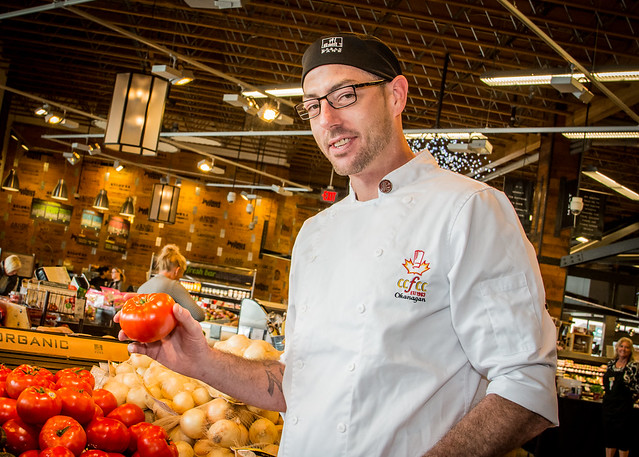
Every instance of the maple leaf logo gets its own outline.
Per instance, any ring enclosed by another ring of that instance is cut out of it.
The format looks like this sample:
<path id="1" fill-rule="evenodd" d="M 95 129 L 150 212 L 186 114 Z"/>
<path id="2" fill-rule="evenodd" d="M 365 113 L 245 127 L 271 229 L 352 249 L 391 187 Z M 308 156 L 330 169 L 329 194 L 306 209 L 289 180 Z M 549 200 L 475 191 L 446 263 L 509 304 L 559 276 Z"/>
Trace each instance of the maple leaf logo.
<path id="1" fill-rule="evenodd" d="M 412 259 L 406 259 L 403 265 L 409 274 L 414 274 L 420 276 L 425 272 L 429 270 L 430 263 L 423 261 L 424 255 L 424 251 L 420 250 L 415 250 L 414 254 Z"/>

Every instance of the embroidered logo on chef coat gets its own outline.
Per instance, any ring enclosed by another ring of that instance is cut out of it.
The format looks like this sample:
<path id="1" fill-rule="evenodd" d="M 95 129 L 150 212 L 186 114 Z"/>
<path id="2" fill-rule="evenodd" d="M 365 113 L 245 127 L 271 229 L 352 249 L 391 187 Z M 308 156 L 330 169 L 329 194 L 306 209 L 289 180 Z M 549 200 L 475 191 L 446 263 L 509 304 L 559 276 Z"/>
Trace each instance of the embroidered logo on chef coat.
<path id="1" fill-rule="evenodd" d="M 405 269 L 409 277 L 400 277 L 397 283 L 397 287 L 401 290 L 395 293 L 395 298 L 399 298 L 407 300 L 424 302 L 427 290 L 428 283 L 422 279 L 422 275 L 430 269 L 430 263 L 425 260 L 424 255 L 424 251 L 420 250 L 415 250 L 412 257 L 405 260 L 402 265 Z"/>

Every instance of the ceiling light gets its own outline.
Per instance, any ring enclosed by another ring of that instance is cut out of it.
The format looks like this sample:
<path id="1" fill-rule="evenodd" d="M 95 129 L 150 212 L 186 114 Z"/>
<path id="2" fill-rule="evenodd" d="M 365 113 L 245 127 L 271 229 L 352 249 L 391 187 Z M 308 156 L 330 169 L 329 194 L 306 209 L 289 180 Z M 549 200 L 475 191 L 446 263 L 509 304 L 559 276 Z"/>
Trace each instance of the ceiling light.
<path id="1" fill-rule="evenodd" d="M 182 70 L 165 65 L 154 65 L 152 68 L 152 73 L 165 79 L 166 79 L 174 85 L 184 85 L 189 83 L 194 80 L 194 76 L 192 72 L 187 70 Z"/>
<path id="2" fill-rule="evenodd" d="M 533 70 L 497 71 L 487 72 L 480 77 L 481 81 L 490 86 L 534 85 L 542 85 L 551 84 L 552 77 L 571 77 L 582 83 L 588 81 L 583 73 L 573 73 L 564 69 L 537 69 Z M 604 82 L 625 81 L 639 81 L 639 69 L 633 68 L 619 68 L 615 69 L 601 69 L 590 73 L 596 80 Z"/>
<path id="3" fill-rule="evenodd" d="M 587 104 L 591 101 L 594 96 L 585 86 L 572 76 L 553 76 L 550 82 L 551 86 L 562 93 L 571 93 L 579 100 Z"/>
<path id="4" fill-rule="evenodd" d="M 58 124 L 63 121 L 63 117 L 60 115 L 59 115 L 51 113 L 45 115 L 45 121 L 50 124 Z"/>
<path id="5" fill-rule="evenodd" d="M 252 98 L 248 98 L 243 96 L 239 94 L 223 94 L 223 101 L 233 106 L 244 108 L 242 109 L 249 114 L 254 115 L 258 113 L 259 109 L 258 105 Z"/>
<path id="6" fill-rule="evenodd" d="M 617 192 L 626 197 L 632 200 L 639 201 L 639 194 L 618 183 L 614 180 L 606 175 L 600 172 L 594 167 L 590 167 L 583 170 L 582 173 L 587 176 L 595 180 Z"/>
<path id="7" fill-rule="evenodd" d="M 577 140 L 582 139 L 635 139 L 639 138 L 639 132 L 566 132 L 561 135 L 569 139 L 573 139 Z"/>
<path id="8" fill-rule="evenodd" d="M 59 179 L 51 195 L 52 199 L 64 201 L 68 200 L 68 192 L 66 183 L 64 179 Z"/>
<path id="9" fill-rule="evenodd" d="M 250 214 L 254 211 L 254 207 L 251 201 L 250 203 L 250 200 L 246 207 L 246 211 L 249 215 Z"/>
<path id="10" fill-rule="evenodd" d="M 242 191 L 241 194 L 242 198 L 249 201 L 257 198 L 257 195 L 255 194 L 250 194 L 245 191 Z"/>
<path id="11" fill-rule="evenodd" d="M 126 199 L 120 210 L 120 215 L 124 216 L 131 217 L 135 216 L 135 211 L 134 209 L 133 198 L 130 196 L 126 198 Z"/>
<path id="12" fill-rule="evenodd" d="M 73 152 L 64 152 L 62 157 L 66 158 L 68 162 L 72 165 L 74 165 L 80 161 L 81 157 L 76 151 L 71 151 Z"/>
<path id="13" fill-rule="evenodd" d="M 273 184 L 272 186 L 271 184 L 271 189 L 278 194 L 284 196 L 292 196 L 293 192 L 285 188 L 283 184 L 280 186 Z"/>
<path id="14" fill-rule="evenodd" d="M 474 132 L 472 133 L 459 132 L 443 133 L 434 133 L 425 132 L 421 133 L 409 133 L 404 135 L 408 139 L 418 139 L 431 140 L 435 138 L 442 138 L 450 140 L 468 141 L 472 139 L 488 139 L 484 134 Z"/>
<path id="15" fill-rule="evenodd" d="M 22 146 L 20 147 L 26 151 L 29 151 L 29 147 L 25 144 L 23 143 L 19 146 Z"/>
<path id="16" fill-rule="evenodd" d="M 579 241 L 581 243 L 585 243 L 591 241 L 587 238 L 582 236 L 580 236 L 576 238 L 576 241 Z"/>
<path id="17" fill-rule="evenodd" d="M 48 104 L 43 104 L 42 106 L 37 108 L 34 110 L 34 114 L 35 114 L 39 116 L 44 116 L 48 114 L 49 114 L 49 108 Z"/>
<path id="18" fill-rule="evenodd" d="M 101 189 L 95 199 L 93 204 L 93 208 L 106 211 L 109 209 L 109 203 L 106 191 L 105 189 Z"/>
<path id="19" fill-rule="evenodd" d="M 243 91 L 242 95 L 246 97 L 259 98 L 264 98 L 267 96 L 265 94 L 271 95 L 275 97 L 294 97 L 303 95 L 303 90 L 301 86 L 297 84 L 292 84 L 290 85 L 283 85 L 275 87 L 263 87 L 265 88 L 258 87 L 259 91 Z"/>
<path id="20" fill-rule="evenodd" d="M 448 143 L 446 146 L 447 149 L 452 152 L 465 152 L 477 154 L 491 154 L 493 149 L 493 145 L 486 139 L 473 139 L 467 143 L 463 142 L 459 143 Z"/>
<path id="21" fill-rule="evenodd" d="M 197 165 L 198 169 L 202 171 L 203 172 L 210 172 L 213 166 L 211 161 L 207 159 L 203 159 L 199 161 Z"/>
<path id="22" fill-rule="evenodd" d="M 233 191 L 229 191 L 227 195 L 227 199 L 228 203 L 234 203 L 236 199 L 236 193 Z"/>
<path id="23" fill-rule="evenodd" d="M 68 128 L 75 129 L 79 127 L 79 123 L 75 121 L 65 118 L 63 118 L 59 124 Z"/>
<path id="24" fill-rule="evenodd" d="M 12 131 L 11 130 L 10 137 L 16 141 L 20 141 L 20 140 L 16 134 Z"/>
<path id="25" fill-rule="evenodd" d="M 279 104 L 275 104 L 270 102 L 265 102 L 258 111 L 257 116 L 261 119 L 266 122 L 272 122 L 280 115 Z"/>
<path id="26" fill-rule="evenodd" d="M 119 172 L 123 170 L 125 168 L 123 164 L 118 160 L 115 160 L 113 164 L 113 168 L 115 168 L 115 170 Z"/>
<path id="27" fill-rule="evenodd" d="M 19 191 L 19 182 L 16 171 L 16 170 L 12 168 L 4 180 L 2 184 L 2 189 L 5 190 L 14 192 Z"/>
<path id="28" fill-rule="evenodd" d="M 177 135 L 170 138 L 175 141 L 179 141 L 187 143 L 191 143 L 205 145 L 218 147 L 223 145 L 221 142 L 215 139 L 202 137 L 192 136 L 181 136 Z"/>
<path id="29" fill-rule="evenodd" d="M 88 151 L 89 155 L 93 156 L 102 153 L 101 148 L 99 144 L 95 143 L 94 145 L 89 145 L 89 147 Z"/>

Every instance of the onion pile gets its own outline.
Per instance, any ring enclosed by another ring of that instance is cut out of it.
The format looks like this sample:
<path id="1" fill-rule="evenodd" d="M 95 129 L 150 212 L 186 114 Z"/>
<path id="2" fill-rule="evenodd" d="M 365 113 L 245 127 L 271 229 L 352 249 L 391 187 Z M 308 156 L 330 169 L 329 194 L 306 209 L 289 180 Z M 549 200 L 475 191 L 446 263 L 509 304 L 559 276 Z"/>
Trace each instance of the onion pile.
<path id="1" fill-rule="evenodd" d="M 214 457 L 235 456 L 233 449 L 245 447 L 257 448 L 276 456 L 283 425 L 282 418 L 278 412 L 264 410 L 240 403 L 200 381 L 177 373 L 144 355 L 132 354 L 129 360 L 111 367 L 110 376 L 103 378 L 103 387 L 115 395 L 119 405 L 126 402 L 138 405 L 145 411 L 146 421 L 164 427 L 178 447 L 179 457 Z M 250 359 L 273 360 L 282 354 L 266 341 L 252 340 L 242 335 L 235 335 L 225 341 L 216 343 L 214 348 Z"/>

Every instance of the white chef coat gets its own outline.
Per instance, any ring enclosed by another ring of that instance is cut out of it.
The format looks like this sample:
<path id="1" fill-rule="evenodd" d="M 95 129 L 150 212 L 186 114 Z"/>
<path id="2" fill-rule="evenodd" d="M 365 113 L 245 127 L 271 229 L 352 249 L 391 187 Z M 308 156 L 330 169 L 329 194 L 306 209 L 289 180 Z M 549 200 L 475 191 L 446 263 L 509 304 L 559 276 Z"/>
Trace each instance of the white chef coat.
<path id="1" fill-rule="evenodd" d="M 495 393 L 558 423 L 555 387 L 555 328 L 545 308 L 545 294 L 534 250 L 526 238 L 512 206 L 504 194 L 484 184 L 439 168 L 429 152 L 425 152 L 386 176 L 377 199 L 358 202 L 352 191 L 345 199 L 306 221 L 296 241 L 293 253 L 286 332 L 285 370 L 283 384 L 287 410 L 279 457 L 344 456 L 420 456 L 429 449 L 487 393 Z"/>

